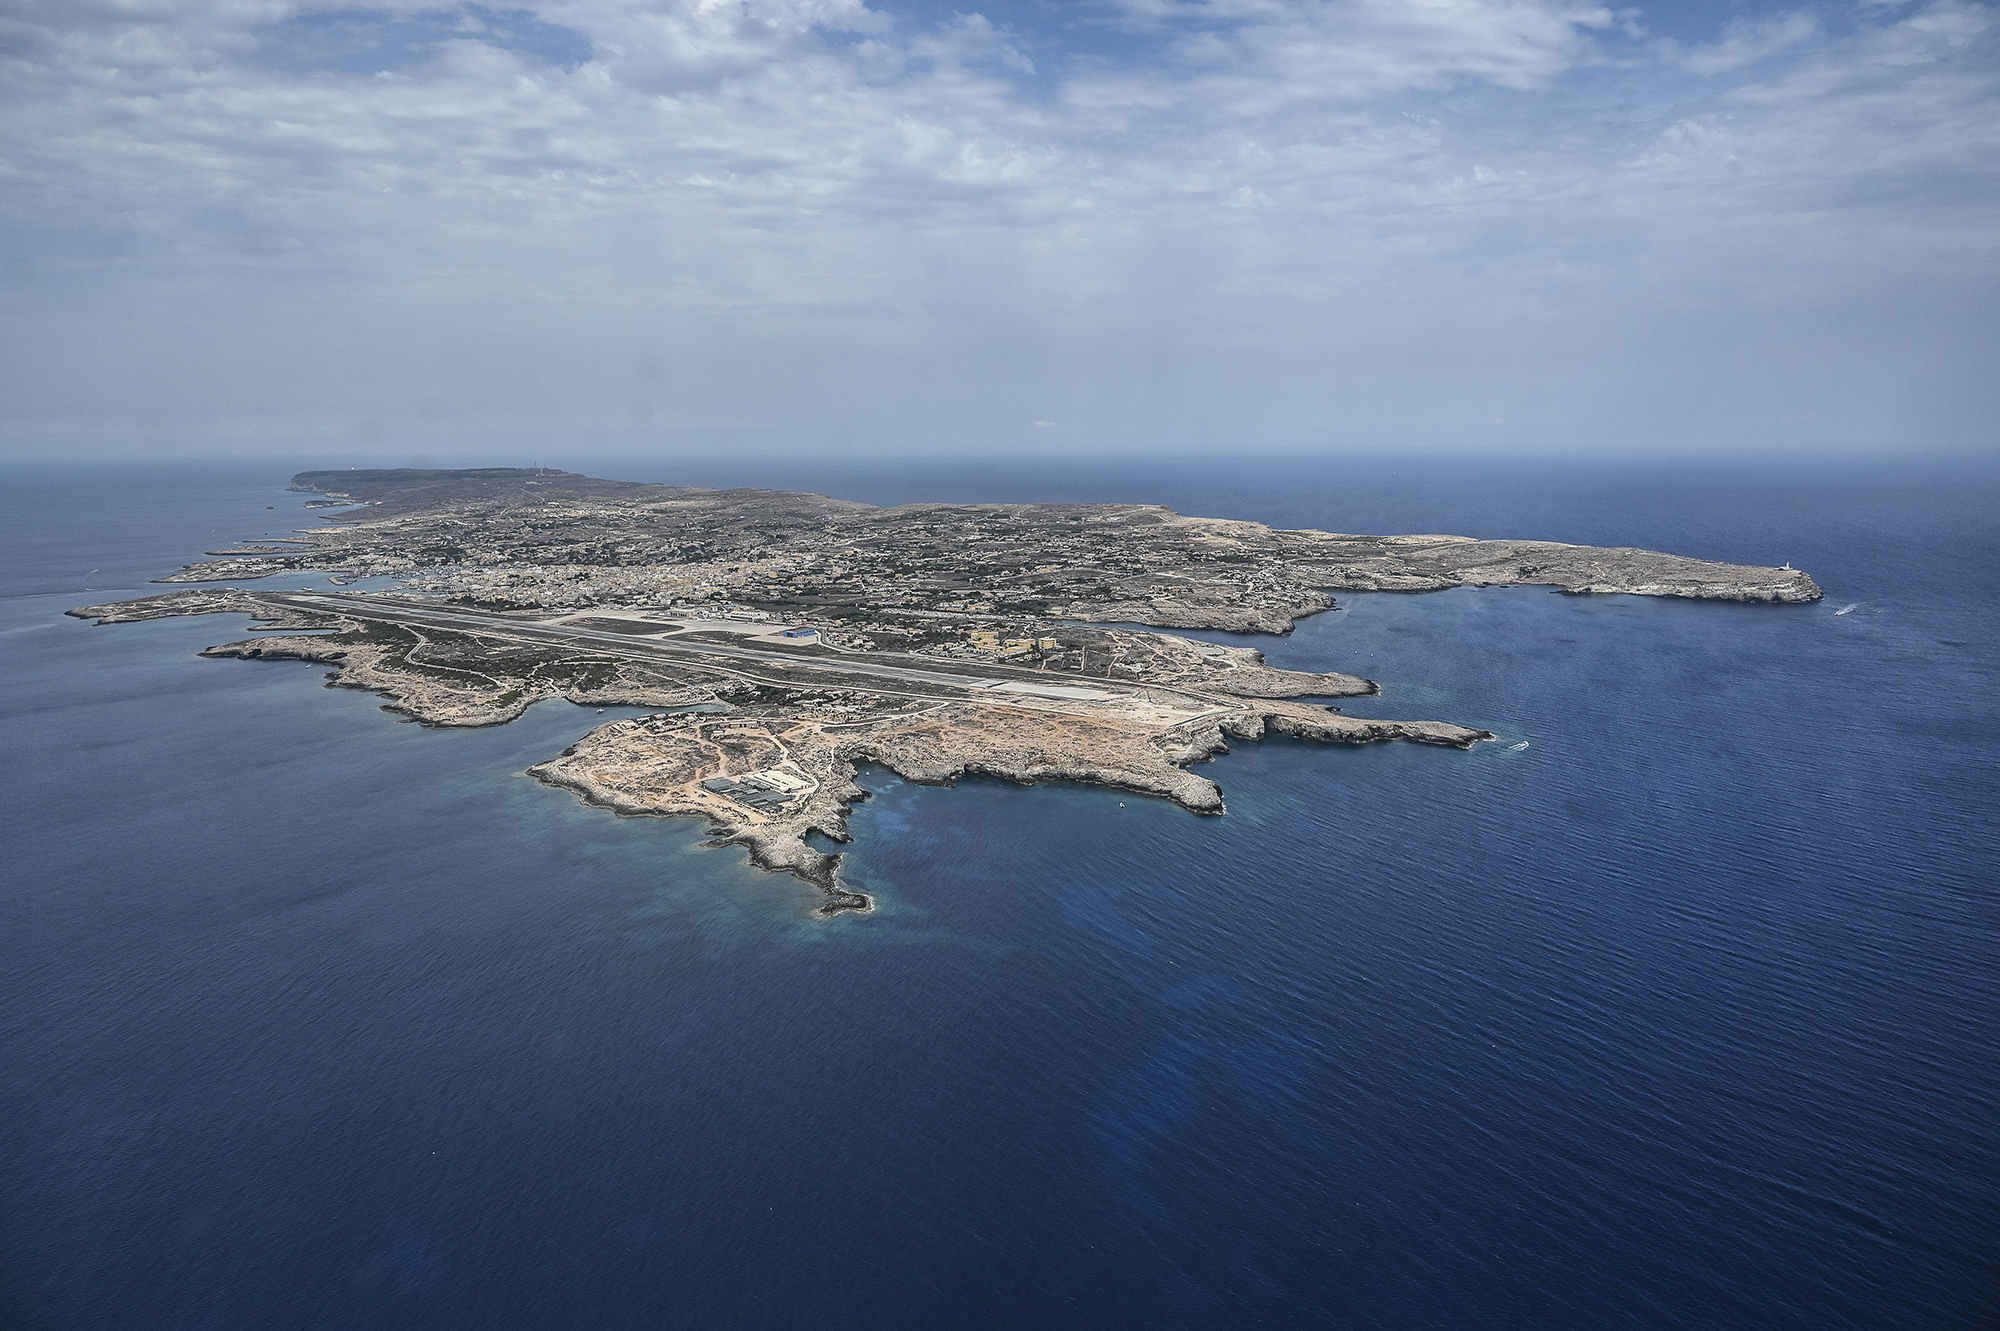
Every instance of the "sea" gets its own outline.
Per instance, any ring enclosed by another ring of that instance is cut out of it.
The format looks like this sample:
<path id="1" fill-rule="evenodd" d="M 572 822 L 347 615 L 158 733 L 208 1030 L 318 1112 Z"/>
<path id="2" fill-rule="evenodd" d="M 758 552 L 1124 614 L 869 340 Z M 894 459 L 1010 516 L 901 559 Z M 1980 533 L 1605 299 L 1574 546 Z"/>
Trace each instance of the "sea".
<path id="1" fill-rule="evenodd" d="M 880 908 L 824 921 L 809 888 L 703 845 L 699 825 L 594 811 L 523 771 L 616 715 L 550 701 L 500 729 L 426 731 L 302 664 L 196 658 L 247 629 L 236 615 L 96 627 L 62 611 L 131 596 L 217 545 L 314 524 L 289 474 L 352 459 L 301 457 L 6 468 L 0 599 L 6 850 L 0 893 L 0 1326 L 13 1331 L 879 1329 L 1462 1328 L 1466 1331 L 1908 1331 L 2000 1325 L 2000 875 L 1995 875 L 2000 636 L 2000 472 L 1980 463 L 1728 465 L 1320 458 L 893 462 L 653 457 L 542 460 L 629 479 L 810 489 L 861 500 L 1128 500 L 1297 528 L 1549 538 L 1809 569 L 1827 599 L 1789 607 L 1470 588 L 1425 595 L 1351 594 L 1286 637 L 1197 636 L 1258 646 L 1280 667 L 1362 673 L 1383 686 L 1349 714 L 1462 722 L 1500 736 L 1471 750 L 1244 741 L 1202 769 L 1228 796 L 1222 818 L 1104 789 L 977 780 L 939 789 L 868 771 L 845 868 Z"/>

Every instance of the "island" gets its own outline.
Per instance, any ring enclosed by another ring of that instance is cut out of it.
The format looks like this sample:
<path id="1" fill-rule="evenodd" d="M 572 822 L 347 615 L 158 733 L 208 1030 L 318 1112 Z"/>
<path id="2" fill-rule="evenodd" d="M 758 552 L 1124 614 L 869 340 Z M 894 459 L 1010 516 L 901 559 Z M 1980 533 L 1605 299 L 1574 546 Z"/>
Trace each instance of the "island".
<path id="1" fill-rule="evenodd" d="M 821 915 L 870 910 L 870 898 L 839 879 L 840 853 L 814 849 L 811 837 L 846 845 L 860 766 L 873 762 L 912 781 L 947 784 L 976 773 L 1018 782 L 1077 781 L 1168 799 L 1199 814 L 1224 812 L 1220 788 L 1186 769 L 1267 733 L 1350 745 L 1393 740 L 1468 749 L 1492 734 L 1442 721 L 1357 720 L 1324 701 L 1380 693 L 1362 677 L 1274 669 L 1259 651 L 1155 631 L 1180 627 L 1285 634 L 1300 618 L 1336 609 L 1336 590 L 1419 592 L 1458 586 L 1540 584 L 1568 594 L 1636 594 L 1783 604 L 1820 599 L 1806 572 L 1713 562 L 1637 549 L 1439 535 L 1361 536 L 1194 517 L 1143 504 L 912 504 L 884 508 L 815 494 L 612 481 L 543 468 L 306 471 L 293 479 L 325 526 L 220 551 L 158 581 L 198 586 L 67 613 L 105 623 L 214 612 L 250 615 L 259 636 L 208 648 L 203 655 L 330 664 L 329 686 L 373 690 L 403 717 L 436 728 L 504 724 L 544 698 L 651 710 L 600 725 L 529 773 L 619 814 L 704 819 L 713 845 L 742 845 L 761 868 L 789 873 L 819 889 Z M 300 573 L 328 575 L 330 590 L 273 590 L 218 585 Z M 345 590 L 358 580 L 386 578 L 388 589 Z"/>

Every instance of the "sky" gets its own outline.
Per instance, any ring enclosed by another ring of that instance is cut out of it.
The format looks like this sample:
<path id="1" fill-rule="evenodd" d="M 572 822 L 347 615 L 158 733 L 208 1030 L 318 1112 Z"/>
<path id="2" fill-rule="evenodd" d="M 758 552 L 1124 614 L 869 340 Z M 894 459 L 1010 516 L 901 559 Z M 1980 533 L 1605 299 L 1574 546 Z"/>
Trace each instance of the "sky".
<path id="1" fill-rule="evenodd" d="M 1623 8 L 1556 0 L 578 0 L 532 6 L 260 0 L 3 0 L 0 40 L 0 457 L 313 452 L 316 457 L 530 461 L 583 452 L 1128 455 L 1315 452 L 1766 458 L 1994 454 L 2000 371 L 2000 7 L 1971 0 L 1786 5 L 1712 0 Z"/>

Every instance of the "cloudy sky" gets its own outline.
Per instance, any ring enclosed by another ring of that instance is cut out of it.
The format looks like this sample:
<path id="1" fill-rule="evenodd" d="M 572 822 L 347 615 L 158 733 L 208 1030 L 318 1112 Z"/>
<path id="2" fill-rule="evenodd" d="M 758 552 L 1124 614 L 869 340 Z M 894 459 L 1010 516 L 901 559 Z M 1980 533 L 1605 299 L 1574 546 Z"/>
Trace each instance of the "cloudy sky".
<path id="1" fill-rule="evenodd" d="M 201 0 L 5 0 L 0 5 L 0 448 L 18 454 L 344 450 L 367 456 L 484 449 L 500 460 L 567 449 L 1384 450 L 1751 455 L 1992 450 L 2000 358 L 2000 9 L 1974 0 L 1602 7 L 1579 0 L 558 0 L 533 6 Z"/>

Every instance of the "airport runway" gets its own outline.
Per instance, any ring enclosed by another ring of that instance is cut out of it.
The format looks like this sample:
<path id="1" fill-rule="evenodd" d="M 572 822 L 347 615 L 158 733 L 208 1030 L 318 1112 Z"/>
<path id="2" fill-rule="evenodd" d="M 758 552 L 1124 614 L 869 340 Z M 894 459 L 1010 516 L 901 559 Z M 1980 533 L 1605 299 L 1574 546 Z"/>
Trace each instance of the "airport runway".
<path id="1" fill-rule="evenodd" d="M 827 675 L 856 675 L 935 688 L 949 687 L 977 695 L 994 693 L 1077 700 L 1115 697 L 1111 691 L 1073 686 L 1041 684 L 1033 680 L 966 675 L 842 656 L 815 659 L 779 652 L 706 642 L 668 639 L 637 639 L 629 635 L 562 625 L 539 624 L 465 608 L 436 609 L 354 595 L 304 592 L 255 593 L 259 598 L 303 609 L 340 613 L 389 622 L 442 628 L 562 646 L 588 645 L 597 652 L 666 663 L 698 664 L 705 656 Z M 839 687 L 833 680 L 803 680 L 800 687 Z"/>

